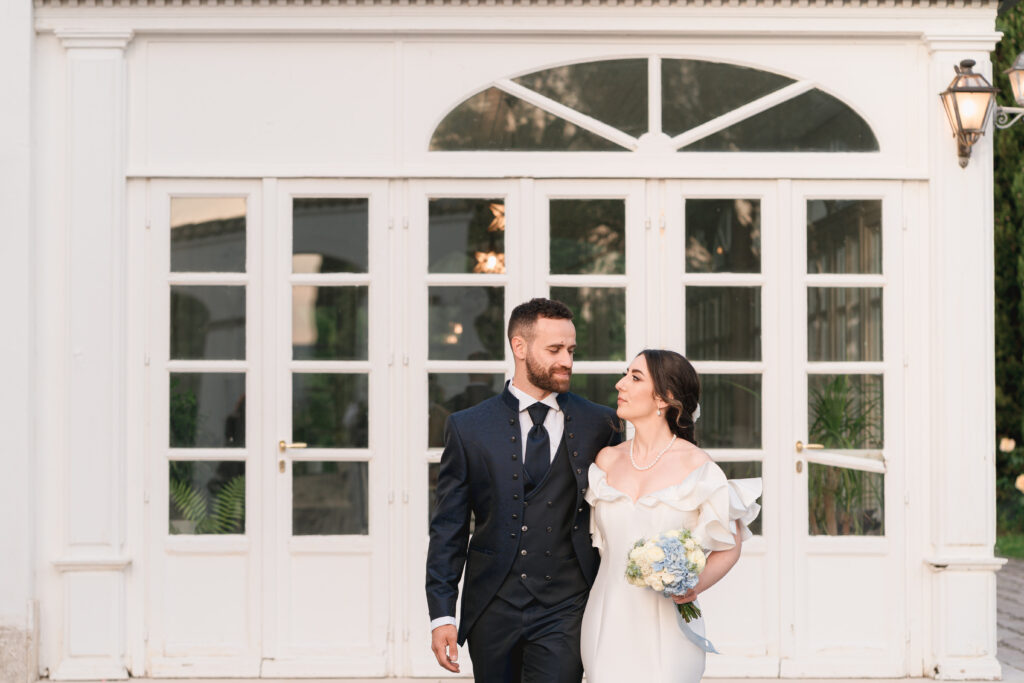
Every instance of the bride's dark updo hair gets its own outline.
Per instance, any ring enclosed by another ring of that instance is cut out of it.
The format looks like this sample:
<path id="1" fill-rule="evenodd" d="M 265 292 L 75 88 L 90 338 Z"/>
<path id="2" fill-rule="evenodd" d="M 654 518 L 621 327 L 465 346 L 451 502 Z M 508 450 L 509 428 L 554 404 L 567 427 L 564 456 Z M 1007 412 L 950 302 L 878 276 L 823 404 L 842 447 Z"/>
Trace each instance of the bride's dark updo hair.
<path id="1" fill-rule="evenodd" d="M 696 371 L 687 359 L 679 353 L 670 350 L 646 349 L 640 352 L 645 358 L 656 396 L 668 404 L 664 416 L 672 433 L 678 437 L 697 445 L 693 415 L 699 402 L 701 390 L 699 378 Z"/>

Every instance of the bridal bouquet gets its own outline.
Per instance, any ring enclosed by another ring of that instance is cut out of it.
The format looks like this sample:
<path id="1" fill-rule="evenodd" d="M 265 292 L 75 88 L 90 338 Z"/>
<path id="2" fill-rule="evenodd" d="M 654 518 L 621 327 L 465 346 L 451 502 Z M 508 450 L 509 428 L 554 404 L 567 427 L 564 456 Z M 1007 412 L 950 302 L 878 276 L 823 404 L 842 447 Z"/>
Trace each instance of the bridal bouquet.
<path id="1" fill-rule="evenodd" d="M 668 597 L 682 595 L 695 587 L 706 564 L 706 555 L 703 549 L 687 529 L 666 531 L 652 539 L 640 538 L 629 552 L 625 577 L 630 584 L 640 587 L 649 587 Z M 700 609 L 692 603 L 676 605 L 682 617 L 687 623 L 702 616 Z"/>

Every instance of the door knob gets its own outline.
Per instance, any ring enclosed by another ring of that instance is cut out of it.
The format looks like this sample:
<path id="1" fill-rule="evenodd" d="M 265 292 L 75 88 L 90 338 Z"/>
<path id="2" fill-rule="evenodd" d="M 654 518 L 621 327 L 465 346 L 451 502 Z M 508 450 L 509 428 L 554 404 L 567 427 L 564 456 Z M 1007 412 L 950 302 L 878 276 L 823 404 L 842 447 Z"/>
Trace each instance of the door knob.
<path id="1" fill-rule="evenodd" d="M 798 440 L 795 445 L 795 450 L 799 453 L 806 449 L 811 450 L 819 450 L 825 447 L 821 444 L 812 443 L 804 444 L 802 441 Z"/>
<path id="2" fill-rule="evenodd" d="M 278 442 L 279 451 L 282 453 L 289 449 L 302 449 L 307 447 L 307 443 L 303 442 L 287 443 L 283 440 Z"/>

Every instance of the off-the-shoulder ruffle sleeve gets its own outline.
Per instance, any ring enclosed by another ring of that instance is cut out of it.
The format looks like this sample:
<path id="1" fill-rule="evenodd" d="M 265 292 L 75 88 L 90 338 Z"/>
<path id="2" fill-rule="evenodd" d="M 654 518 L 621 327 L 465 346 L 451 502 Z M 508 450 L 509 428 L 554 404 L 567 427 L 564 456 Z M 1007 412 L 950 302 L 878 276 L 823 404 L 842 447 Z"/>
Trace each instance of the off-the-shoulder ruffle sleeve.
<path id="1" fill-rule="evenodd" d="M 761 491 L 760 479 L 728 480 L 719 466 L 712 462 L 705 462 L 679 485 L 651 495 L 650 497 L 684 511 L 697 512 L 697 519 L 690 531 L 703 547 L 711 551 L 726 550 L 735 546 L 736 522 L 740 524 L 741 541 L 752 536 L 747 526 L 757 516 L 760 506 L 755 502 Z"/>
<path id="2" fill-rule="evenodd" d="M 738 523 L 741 540 L 745 541 L 753 536 L 748 527 L 759 514 L 761 507 L 756 501 L 762 495 L 762 478 L 749 478 L 728 480 L 729 496 L 729 517 L 735 530 Z"/>
<path id="3" fill-rule="evenodd" d="M 584 496 L 587 503 L 592 507 L 590 514 L 590 533 L 592 541 L 592 546 L 602 552 L 605 546 L 605 541 L 596 520 L 596 511 L 593 507 L 599 500 L 612 501 L 626 495 L 607 485 L 607 474 L 595 464 L 591 464 L 588 474 L 588 486 Z"/>

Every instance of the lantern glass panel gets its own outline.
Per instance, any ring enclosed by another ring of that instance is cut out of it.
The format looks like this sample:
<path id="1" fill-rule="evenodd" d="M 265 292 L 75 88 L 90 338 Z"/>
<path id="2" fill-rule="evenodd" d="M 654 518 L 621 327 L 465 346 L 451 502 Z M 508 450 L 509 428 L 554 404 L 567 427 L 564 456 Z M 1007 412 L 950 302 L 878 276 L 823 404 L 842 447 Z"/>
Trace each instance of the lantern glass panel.
<path id="1" fill-rule="evenodd" d="M 1007 74 L 1009 78 L 1014 98 L 1018 105 L 1024 106 L 1024 69 L 1011 69 Z"/>
<path id="2" fill-rule="evenodd" d="M 954 95 L 956 99 L 961 121 L 965 132 L 981 132 L 985 122 L 993 94 L 988 92 L 959 92 Z"/>

